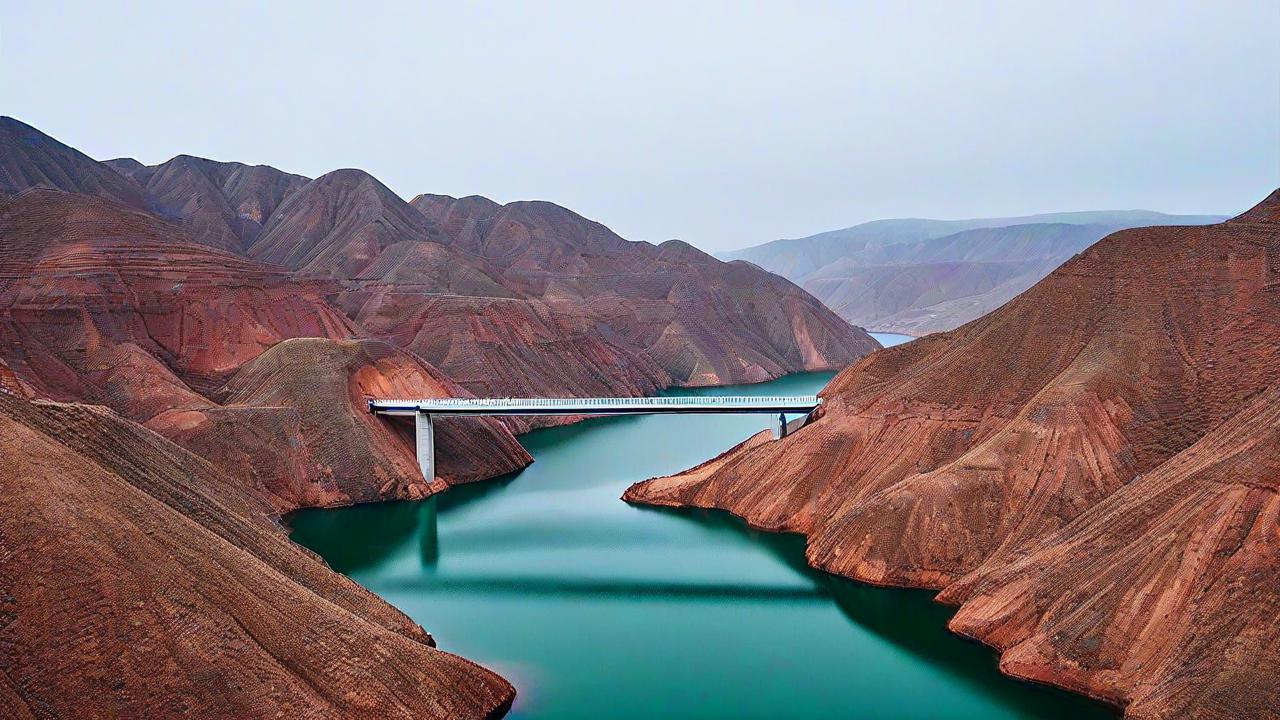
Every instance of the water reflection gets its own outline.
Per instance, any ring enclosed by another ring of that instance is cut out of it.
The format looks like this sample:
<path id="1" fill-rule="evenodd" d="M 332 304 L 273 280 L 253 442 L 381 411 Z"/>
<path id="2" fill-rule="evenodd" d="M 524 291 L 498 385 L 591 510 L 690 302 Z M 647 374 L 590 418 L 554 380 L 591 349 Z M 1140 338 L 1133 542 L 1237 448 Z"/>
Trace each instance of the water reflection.
<path id="1" fill-rule="evenodd" d="M 829 602 L 828 592 L 818 587 L 808 588 L 782 584 L 777 585 L 667 582 L 641 579 L 623 579 L 615 580 L 584 577 L 554 577 L 509 575 L 488 577 L 400 578 L 380 584 L 380 590 L 391 592 L 409 592 L 433 594 L 460 593 L 484 593 L 489 595 L 546 596 L 569 598 L 577 596 L 599 599 L 650 600 L 766 601 L 781 600 L 815 602 Z"/>
<path id="2" fill-rule="evenodd" d="M 425 502 L 385 504 L 294 514 L 294 538 L 428 628 L 443 648 L 489 665 L 514 681 L 520 691 L 512 718 L 534 718 L 809 718 L 1089 718 L 1113 715 L 1084 699 L 1014 682 L 998 674 L 994 653 L 944 630 L 950 609 L 934 603 L 927 592 L 867 587 L 813 570 L 805 562 L 803 537 L 754 531 L 728 513 L 635 507 L 618 500 L 630 482 L 687 468 L 762 429 L 759 416 L 664 416 L 611 418 L 532 433 L 520 438 L 537 461 L 521 473 L 491 482 L 456 487 Z M 761 387 L 704 389 L 707 394 L 806 394 L 819 389 L 829 376 L 794 376 Z"/>
<path id="3" fill-rule="evenodd" d="M 978 691 L 991 694 L 1029 717 L 1069 720 L 1087 716 L 1112 716 L 1110 707 L 1058 689 L 1016 681 L 999 673 L 997 655 L 989 648 L 947 631 L 946 625 L 956 609 L 933 601 L 934 591 L 872 586 L 815 569 L 805 561 L 805 539 L 797 534 L 767 533 L 754 530 L 738 517 L 719 511 L 646 508 L 654 512 L 671 515 L 716 531 L 727 529 L 746 534 L 797 571 L 813 579 L 818 588 L 815 597 L 830 598 L 849 621 L 909 652 Z M 1005 685 L 1011 681 L 1024 685 L 1027 692 L 1009 692 Z"/>
<path id="4" fill-rule="evenodd" d="M 341 509 L 341 511 L 308 509 L 289 514 L 283 521 L 291 528 L 291 539 L 322 556 L 334 570 L 351 576 L 378 564 L 388 554 L 417 537 L 425 516 L 431 518 L 431 527 L 435 526 L 436 510 L 434 498 L 418 503 L 394 502 L 359 505 Z"/>

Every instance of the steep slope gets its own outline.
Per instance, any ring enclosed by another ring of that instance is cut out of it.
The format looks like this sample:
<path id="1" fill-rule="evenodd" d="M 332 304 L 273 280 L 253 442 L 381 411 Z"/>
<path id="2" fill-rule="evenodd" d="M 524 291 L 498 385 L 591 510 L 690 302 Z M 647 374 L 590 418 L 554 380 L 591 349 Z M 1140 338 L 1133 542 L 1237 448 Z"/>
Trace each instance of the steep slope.
<path id="1" fill-rule="evenodd" d="M 155 167 L 146 165 L 133 158 L 123 157 L 101 161 L 101 164 L 106 166 L 120 174 L 132 179 L 140 185 L 144 187 L 155 172 Z"/>
<path id="2" fill-rule="evenodd" d="M 646 394 L 665 386 L 764 381 L 788 372 L 840 368 L 878 346 L 865 332 L 847 325 L 799 288 L 746 264 L 725 264 L 677 240 L 659 246 L 625 241 L 604 226 L 548 202 L 520 202 L 501 206 L 481 197 L 420 196 L 413 207 L 362 170 L 338 170 L 311 181 L 267 167 L 215 162 L 183 155 L 152 168 L 124 157 L 101 164 L 79 156 L 111 181 L 141 188 L 140 203 L 156 216 L 180 225 L 189 241 L 286 269 L 298 277 L 337 281 L 338 285 L 309 285 L 378 337 L 394 340 L 479 394 Z M 123 335 L 201 393 L 212 391 L 239 366 L 282 338 L 299 336 L 344 337 L 352 333 L 314 327 L 308 332 L 280 331 L 268 322 L 267 341 L 201 344 L 209 353 L 230 355 L 187 364 L 167 341 L 160 353 L 135 325 Z M 260 283 L 263 266 L 227 261 L 228 277 L 245 271 L 245 289 Z M 72 362 L 53 385 L 72 383 L 83 368 Z M 204 333 L 223 324 L 218 319 L 183 325 Z M 50 287 L 53 296 L 81 288 Z M 90 346 L 79 335 L 70 347 Z M 112 343 L 124 342 L 119 332 L 112 332 Z"/>
<path id="3" fill-rule="evenodd" d="M 151 419 L 146 425 L 220 465 L 248 486 L 262 489 L 282 511 L 307 506 L 330 506 L 391 499 L 420 499 L 454 484 L 490 478 L 516 471 L 532 460 L 511 434 L 494 419 L 441 418 L 436 424 L 437 477 L 424 480 L 416 462 L 411 423 L 392 428 L 387 420 L 370 415 L 365 404 L 367 397 L 456 397 L 468 394 L 427 364 L 385 342 L 373 340 L 336 341 L 317 337 L 282 341 L 241 368 L 218 394 L 222 404 L 212 407 L 178 406 Z"/>
<path id="4" fill-rule="evenodd" d="M 144 183 L 151 210 L 161 216 L 179 221 L 197 242 L 238 254 L 244 252 L 255 241 L 268 217 L 287 197 L 305 185 L 309 179 L 280 171 L 268 166 L 218 162 L 180 154 L 162 165 L 146 168 L 129 165 L 117 159 L 115 167 Z"/>
<path id="5" fill-rule="evenodd" d="M 342 278 L 357 277 L 387 247 L 406 242 L 438 242 L 443 239 L 434 225 L 369 174 L 356 169 L 344 169 L 331 172 L 312 181 L 288 197 L 269 218 L 260 236 L 249 249 L 251 255 L 263 261 L 286 266 L 304 275 Z"/>
<path id="6" fill-rule="evenodd" d="M 362 332 L 322 298 L 320 286 L 294 280 L 283 272 L 194 243 L 178 227 L 92 197 L 37 189 L 0 203 L 0 269 L 0 359 L 23 386 L 42 397 L 102 403 L 204 455 L 282 511 L 304 506 L 423 496 L 454 483 L 512 472 L 530 461 L 508 431 L 491 422 L 445 424 L 440 437 L 441 477 L 423 480 L 413 460 L 407 435 L 369 417 L 363 393 L 394 388 L 407 396 L 462 392 L 422 360 L 375 341 L 343 342 Z M 265 366 L 273 369 L 249 391 L 242 384 Z"/>
<path id="7" fill-rule="evenodd" d="M 883 220 L 795 240 L 784 240 L 728 253 L 724 257 L 746 259 L 799 283 L 850 322 L 883 331 L 921 335 L 955 328 L 992 310 L 1023 291 L 1078 252 L 1115 230 L 1143 225 L 1202 224 L 1225 219 L 1212 216 L 1174 216 L 1144 211 L 1099 211 L 954 221 L 922 220 Z"/>
<path id="8" fill-rule="evenodd" d="M 74 149 L 11 117 L 0 116 L 0 196 L 38 187 L 57 189 L 111 199 L 136 208 L 144 207 L 144 193 L 141 186 Z"/>
<path id="9" fill-rule="evenodd" d="M 1278 603 L 1274 575 L 1280 568 L 1276 525 L 1265 521 L 1275 504 L 1275 465 L 1261 457 L 1280 455 L 1270 411 L 1280 353 L 1280 195 L 1279 190 L 1250 212 L 1218 226 L 1127 229 L 1105 238 L 1002 308 L 961 328 L 874 354 L 832 380 L 820 418 L 778 443 L 756 439 L 686 474 L 646 482 L 627 490 L 630 501 L 725 508 L 764 528 L 806 533 L 809 561 L 817 567 L 868 582 L 944 589 L 943 600 L 968 601 L 955 621 L 956 628 L 1008 650 L 1002 666 L 1011 673 L 1068 687 L 1129 706 L 1134 717 L 1243 717 L 1280 705 L 1280 676 L 1255 671 L 1280 659 L 1272 624 L 1250 623 Z"/>
<path id="10" fill-rule="evenodd" d="M 0 567 L 6 613 L 0 629 L 0 692 L 6 717 L 235 717 L 388 718 L 482 718 L 502 714 L 515 693 L 503 679 L 463 659 L 433 649 L 430 637 L 407 617 L 289 541 L 269 516 L 269 508 L 206 462 L 162 438 L 97 406 L 27 402 L 0 392 L 0 537 L 4 537 L 5 561 Z"/>
<path id="11" fill-rule="evenodd" d="M 1280 658 L 1280 595 L 1274 583 L 1280 555 L 1280 388 L 1276 383 L 1249 402 L 1241 411 L 1166 463 L 1125 486 L 1071 524 L 1030 547 L 1028 555 L 994 571 L 973 574 L 946 589 L 943 600 L 966 603 L 950 625 L 959 632 L 981 639 L 1004 651 L 1003 666 L 1012 674 L 1061 685 L 1118 702 L 1134 699 L 1127 712 L 1132 717 L 1268 717 L 1278 713 L 1275 668 Z"/>
<path id="12" fill-rule="evenodd" d="M 237 215 L 212 179 L 204 171 L 197 159 L 187 156 L 180 156 L 154 169 L 147 186 L 151 209 L 160 216 L 177 220 L 185 224 L 192 239 L 203 244 L 233 253 L 241 247 L 240 239 L 234 227 Z"/>
<path id="13" fill-rule="evenodd" d="M 545 305 L 561 323 L 596 347 L 613 347 L 626 364 L 635 365 L 627 356 L 648 357 L 639 374 L 653 382 L 692 385 L 762 381 L 790 371 L 838 368 L 877 346 L 864 332 L 851 328 L 794 285 L 744 263 L 723 263 L 685 243 L 673 240 L 659 246 L 623 240 L 606 227 L 548 202 L 519 202 L 501 206 L 482 198 L 453 199 L 442 196 L 420 196 L 412 202 L 450 238 L 450 245 L 485 263 L 506 288 L 532 304 L 524 315 L 541 316 Z M 405 302 L 373 284 L 364 284 L 353 297 L 359 304 L 343 302 L 369 330 L 391 334 L 404 327 Z M 416 337 L 408 345 L 455 376 L 468 374 L 450 364 L 449 348 Z M 659 376 L 644 365 L 660 368 Z"/>
<path id="14" fill-rule="evenodd" d="M 32 188 L 56 189 L 113 200 L 182 223 L 197 242 L 239 254 L 253 242 L 270 213 L 290 194 L 309 182 L 307 178 L 283 172 L 270 167 L 219 162 L 182 154 L 161 165 L 147 166 L 131 158 L 120 158 L 99 162 L 12 117 L 0 116 L 0 195 L 13 194 Z"/>
<path id="15" fill-rule="evenodd" d="M 294 281 L 280 269 L 261 265 L 192 242 L 174 226 L 139 212 L 84 196 L 37 189 L 0 203 L 0 235 L 4 240 L 0 266 L 0 320 L 10 340 L 0 351 L 13 368 L 46 385 L 51 396 L 59 397 L 56 387 L 74 388 L 76 377 L 87 374 L 93 354 L 109 345 L 132 343 L 154 356 L 186 382 L 200 388 L 215 387 L 241 365 L 283 339 L 302 336 L 346 338 L 355 331 L 350 321 L 325 303 L 319 287 Z"/>

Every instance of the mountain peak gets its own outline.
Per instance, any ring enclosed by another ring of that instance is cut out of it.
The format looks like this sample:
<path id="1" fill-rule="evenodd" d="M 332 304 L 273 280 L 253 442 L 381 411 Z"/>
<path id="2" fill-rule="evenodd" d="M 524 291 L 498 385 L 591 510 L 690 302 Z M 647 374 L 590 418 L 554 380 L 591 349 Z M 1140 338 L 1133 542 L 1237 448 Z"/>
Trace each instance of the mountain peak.
<path id="1" fill-rule="evenodd" d="M 29 125 L 9 116 L 2 116 L 0 120 L 0 192 L 15 193 L 34 187 L 45 187 L 113 199 L 134 207 L 144 207 L 143 191 L 138 183 Z"/>
<path id="2" fill-rule="evenodd" d="M 1280 222 L 1280 187 L 1272 192 L 1257 205 L 1232 219 L 1233 222 L 1260 222 L 1275 223 Z"/>

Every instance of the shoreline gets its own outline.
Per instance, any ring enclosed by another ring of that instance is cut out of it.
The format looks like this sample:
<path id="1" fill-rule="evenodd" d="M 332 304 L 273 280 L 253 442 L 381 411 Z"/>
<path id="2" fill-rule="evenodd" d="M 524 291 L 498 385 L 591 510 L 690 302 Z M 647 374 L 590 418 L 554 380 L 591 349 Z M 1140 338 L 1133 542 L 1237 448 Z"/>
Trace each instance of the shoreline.
<path id="1" fill-rule="evenodd" d="M 784 529 L 759 526 L 727 509 L 709 506 L 689 505 L 645 501 L 627 497 L 628 493 L 640 483 L 636 483 L 626 488 L 621 499 L 627 504 L 648 509 L 669 511 L 674 514 L 695 517 L 700 512 L 731 519 L 734 527 L 741 531 L 747 531 L 745 536 L 750 543 L 757 544 L 761 539 L 749 537 L 752 532 L 769 532 L 770 536 L 794 538 L 798 543 L 787 562 L 808 573 L 842 583 L 850 583 L 867 589 L 896 590 L 917 593 L 929 593 L 929 605 L 947 609 L 946 616 L 942 618 L 916 605 L 910 605 L 913 611 L 903 620 L 914 623 L 928 622 L 929 633 L 936 631 L 938 636 L 945 636 L 976 648 L 982 646 L 981 657 L 992 659 L 990 669 L 1000 674 L 987 674 L 988 670 L 976 671 L 970 679 L 988 684 L 993 688 L 1005 680 L 1015 680 L 1019 684 L 1050 690 L 1063 695 L 1063 700 L 1084 701 L 1097 704 L 1100 716 L 1104 710 L 1107 717 L 1119 717 L 1123 709 L 1113 704 L 1084 692 L 1008 672 L 996 660 L 1000 654 L 990 654 L 988 646 L 951 629 L 949 623 L 954 614 L 954 605 L 939 602 L 936 598 L 936 590 L 905 584 L 873 583 L 831 572 L 816 567 L 810 563 L 807 556 L 808 538 L 805 534 Z M 912 642 L 911 638 L 891 634 L 882 636 L 890 641 L 920 656 L 925 663 L 955 672 L 956 666 L 954 657 Z M 849 616 L 849 621 L 879 634 L 887 629 L 874 621 L 869 628 L 856 615 L 850 615 L 848 593 L 838 593 L 836 588 L 823 585 L 833 594 L 829 601 L 834 607 Z M 524 470 L 466 484 L 471 485 L 494 485 L 493 481 L 501 482 L 505 479 L 513 479 Z M 706 460 L 702 464 L 714 464 L 716 460 L 735 450 L 736 444 Z M 463 657 L 481 663 L 481 667 L 489 667 L 476 654 L 454 649 Z M 759 441 L 766 433 L 762 431 L 752 434 L 745 442 Z M 403 609 L 391 602 L 390 598 L 383 598 L 407 616 L 412 610 L 408 607 Z M 375 581 L 371 586 L 362 586 L 377 594 Z M 423 615 L 422 622 L 429 625 L 430 616 Z M 614 418 L 582 418 L 586 420 L 610 420 Z M 355 582 L 355 577 L 334 569 Z M 444 496 L 450 487 L 435 494 Z M 732 385 L 717 386 L 717 388 L 732 388 Z M 380 503 L 363 503 L 360 505 L 376 505 Z M 965 667 L 976 667 L 972 661 Z M 544 428 L 549 431 L 560 428 Z M 496 664 L 492 669 L 499 671 Z M 978 667 L 986 667 L 979 662 Z M 792 373 L 799 375 L 810 373 Z"/>
<path id="2" fill-rule="evenodd" d="M 294 507 L 275 514 L 271 517 L 290 533 L 291 528 L 287 521 L 288 517 L 298 512 L 310 510 L 328 510 L 362 506 L 369 506 L 395 502 L 421 502 L 442 494 L 456 487 L 496 482 L 517 476 L 536 461 L 531 460 L 529 464 L 514 471 L 457 483 L 444 483 L 444 488 L 418 498 L 379 497 L 375 499 L 328 505 L 313 505 Z M 685 389 L 701 390 L 740 387 L 752 387 L 799 375 L 831 373 L 833 377 L 845 368 L 821 370 L 801 370 L 761 381 L 710 385 L 672 385 L 659 390 L 656 394 L 637 396 L 651 398 L 662 397 L 669 392 Z M 532 428 L 517 433 L 512 431 L 517 440 L 532 433 L 577 425 L 587 421 L 608 419 L 607 416 L 580 415 L 582 416 L 563 416 L 566 422 Z"/>
<path id="3" fill-rule="evenodd" d="M 915 591 L 932 593 L 932 601 L 942 607 L 959 610 L 960 604 L 938 601 L 939 589 L 917 585 L 877 582 L 833 572 L 813 565 L 808 557 L 809 537 L 807 533 L 779 528 L 773 528 L 757 525 L 747 518 L 727 508 L 708 505 L 695 505 L 643 499 L 631 491 L 650 480 L 634 483 L 619 499 L 635 506 L 677 513 L 706 512 L 722 515 L 731 518 L 742 525 L 743 529 L 780 536 L 795 536 L 803 539 L 805 550 L 801 558 L 809 569 L 824 576 L 873 588 Z M 1000 674 L 1006 678 L 1029 685 L 1051 689 L 1059 692 L 1086 699 L 1113 713 L 1116 718 L 1123 718 L 1126 706 L 1078 687 L 1062 685 L 1009 671 L 1003 661 L 1004 650 L 966 634 L 953 629 L 949 618 L 944 628 L 947 633 L 991 651 Z M 736 448 L 731 448 L 721 455 L 727 454 Z M 719 457 L 707 461 L 712 462 Z"/>

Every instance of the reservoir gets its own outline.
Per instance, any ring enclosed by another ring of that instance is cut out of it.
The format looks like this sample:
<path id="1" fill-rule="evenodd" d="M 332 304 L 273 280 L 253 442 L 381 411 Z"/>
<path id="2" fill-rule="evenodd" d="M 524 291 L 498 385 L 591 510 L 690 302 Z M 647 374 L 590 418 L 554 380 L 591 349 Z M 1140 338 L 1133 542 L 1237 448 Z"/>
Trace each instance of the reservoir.
<path id="1" fill-rule="evenodd" d="M 951 609 L 932 602 L 930 592 L 869 587 L 814 571 L 804 564 L 802 537 L 754 532 L 724 513 L 660 510 L 627 505 L 618 498 L 631 483 L 696 465 L 766 427 L 763 415 L 668 415 L 603 418 L 521 436 L 536 463 L 514 476 L 452 489 L 423 502 L 398 502 L 292 514 L 293 538 L 424 625 L 441 648 L 479 662 L 509 679 L 519 691 L 511 717 L 526 719 L 597 718 L 1113 718 L 1113 712 L 1076 696 L 1011 680 L 998 673 L 994 652 L 945 631 Z M 798 374 L 760 385 L 677 391 L 682 394 L 810 394 L 822 389 L 832 374 Z M 909 337 L 876 335 L 886 346 Z"/>

